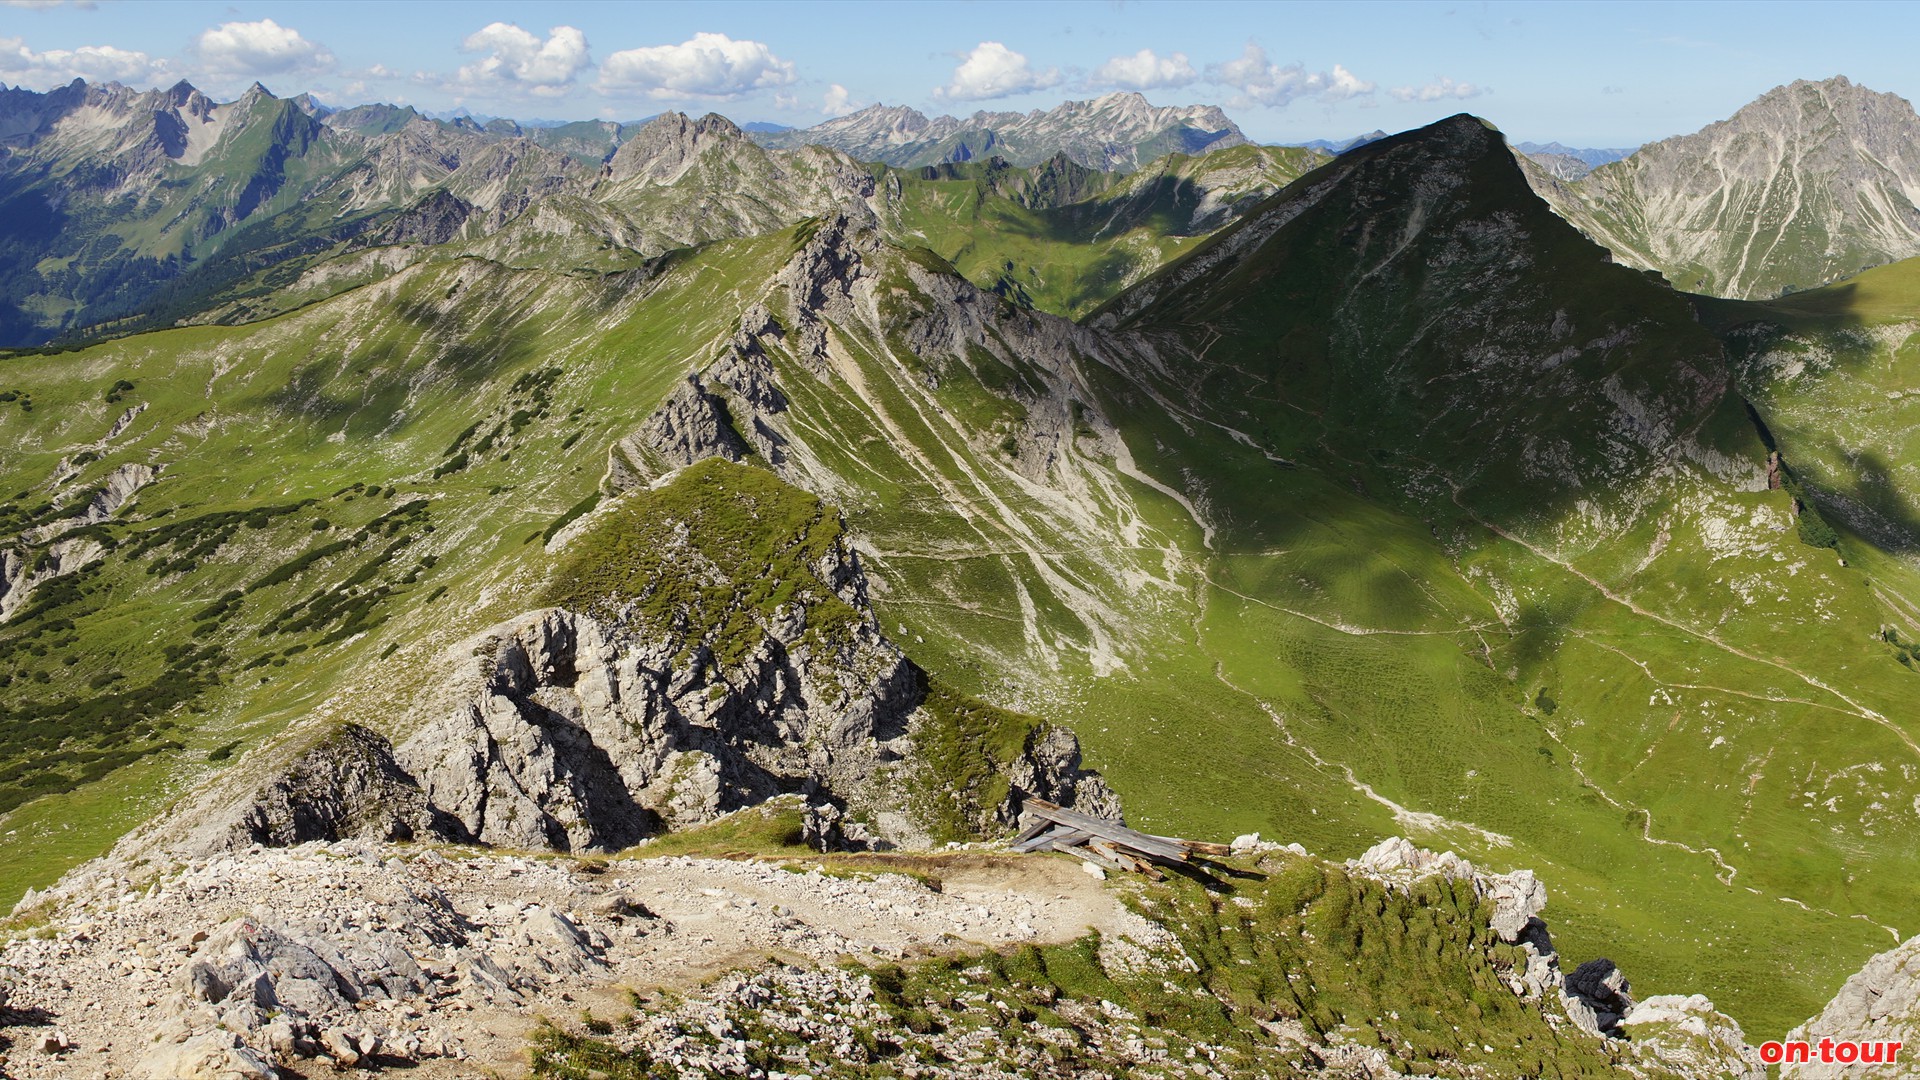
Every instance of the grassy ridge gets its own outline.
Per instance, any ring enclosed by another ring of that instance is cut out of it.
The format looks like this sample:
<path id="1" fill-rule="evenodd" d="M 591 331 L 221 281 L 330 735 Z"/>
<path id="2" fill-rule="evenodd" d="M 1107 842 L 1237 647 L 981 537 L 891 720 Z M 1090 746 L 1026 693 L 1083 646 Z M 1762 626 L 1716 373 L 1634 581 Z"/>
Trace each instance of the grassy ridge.
<path id="1" fill-rule="evenodd" d="M 899 188 L 896 229 L 902 242 L 923 244 L 951 262 L 966 278 L 1015 302 L 1075 319 L 1194 245 L 1228 220 L 1228 215 L 1304 174 L 1324 158 L 1309 149 L 1248 146 L 1212 152 L 1200 157 L 1172 154 L 1125 178 L 1095 173 L 1087 181 L 1102 188 L 1082 198 L 1051 201 L 1027 188 L 1044 168 L 998 169 L 988 165 L 943 166 L 939 169 L 888 171 Z"/>
<path id="2" fill-rule="evenodd" d="M 1045 1075 L 1186 1075 L 1191 1066 L 1179 1051 L 1206 1046 L 1210 1065 L 1230 1076 L 1290 1075 L 1315 1063 L 1273 1033 L 1291 1022 L 1315 1039 L 1356 1040 L 1428 1076 L 1588 1077 L 1617 1075 L 1625 1050 L 1549 1025 L 1542 1004 L 1521 1001 L 1504 984 L 1525 958 L 1486 929 L 1489 910 L 1467 883 L 1430 879 L 1405 890 L 1392 890 L 1311 859 L 1279 855 L 1206 887 L 1179 877 L 1143 893 L 1139 910 L 1172 931 L 1178 945 L 1157 950 L 1154 963 L 1127 965 L 1110 962 L 1097 935 L 1067 944 L 933 959 L 907 966 L 845 966 L 846 973 L 862 981 L 874 1004 L 855 1046 L 839 1050 L 803 1035 L 797 1003 L 769 994 L 760 1007 L 723 1004 L 724 1024 L 675 1028 L 693 1046 L 709 1047 L 736 1030 L 746 1038 L 753 1068 L 827 1076 L 893 1076 L 960 1066 L 942 1048 L 961 1045 L 994 1061 L 1033 1060 Z M 674 1067 L 641 1050 L 621 1051 L 619 1026 L 595 1019 L 582 1034 L 549 1024 L 535 1037 L 534 1075 L 555 1078 L 667 1076 Z M 1129 1037 L 1175 1052 L 1158 1064 L 1134 1062 L 1118 1048 Z"/>
<path id="3" fill-rule="evenodd" d="M 473 258 L 426 265 L 389 282 L 250 327 L 166 330 L 47 360 L 24 357 L 5 362 L 0 382 L 32 394 L 31 413 L 13 403 L 0 414 L 0 488 L 29 495 L 15 506 L 64 505 L 120 464 L 153 461 L 162 477 L 97 531 L 113 548 L 86 572 L 40 587 L 30 611 L 0 625 L 0 643 L 20 665 L 0 699 L 10 718 L 0 748 L 18 795 L 71 786 L 11 811 L 0 831 L 0 904 L 102 849 L 182 782 L 245 761 L 247 753 L 306 716 L 400 714 L 440 644 L 537 605 L 544 532 L 597 488 L 607 444 L 637 424 L 736 314 L 712 304 L 752 280 L 785 238 L 729 244 L 679 259 L 672 272 L 589 279 L 508 270 Z M 136 692 L 150 716 L 125 734 L 63 723 L 48 747 L 37 719 L 49 702 L 98 701 L 119 720 L 103 693 Z M 123 436 L 100 442 L 122 410 L 145 405 Z M 96 784 L 73 785 L 132 755 L 146 755 Z M 460 469 L 443 469 L 462 433 L 471 430 Z M 122 379 L 135 387 L 111 405 L 103 396 Z M 60 461 L 83 462 L 74 476 L 55 483 Z M 192 683 L 168 698 L 155 683 Z M 30 562 L 45 544 L 24 545 Z"/>

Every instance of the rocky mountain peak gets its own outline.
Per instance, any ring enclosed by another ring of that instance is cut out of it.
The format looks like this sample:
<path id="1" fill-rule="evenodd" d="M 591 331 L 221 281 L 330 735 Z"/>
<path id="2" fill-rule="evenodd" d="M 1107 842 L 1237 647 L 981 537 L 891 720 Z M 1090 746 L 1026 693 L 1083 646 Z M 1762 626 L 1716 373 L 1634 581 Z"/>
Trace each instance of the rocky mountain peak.
<path id="1" fill-rule="evenodd" d="M 884 133 L 897 142 L 907 141 L 926 131 L 933 122 L 924 114 L 908 106 L 891 106 L 877 103 L 819 125 L 813 130 L 828 131 L 865 132 Z"/>
<path id="2" fill-rule="evenodd" d="M 750 145 L 744 132 L 730 120 L 712 112 L 695 119 L 678 112 L 666 112 L 642 125 L 611 157 L 606 168 L 607 178 L 616 181 L 642 179 L 662 183 L 671 182 L 685 171 L 697 157 L 708 150 Z"/>
<path id="3" fill-rule="evenodd" d="M 1896 94 L 1876 91 L 1853 82 L 1843 75 L 1820 81 L 1800 80 L 1774 88 L 1739 110 L 1727 120 L 1708 127 L 1702 134 L 1725 125 L 1734 129 L 1749 128 L 1776 130 L 1788 119 L 1785 110 L 1797 110 L 1802 118 L 1829 116 L 1838 124 L 1870 137 L 1874 125 L 1889 123 L 1906 128 L 1915 121 L 1915 111 L 1911 103 Z"/>
<path id="4" fill-rule="evenodd" d="M 1177 121 L 1214 130 L 1239 133 L 1239 128 L 1219 107 L 1210 105 L 1155 106 L 1142 94 L 1136 91 L 1119 91 L 1102 95 L 1090 101 L 1066 103 L 1055 112 L 1080 113 L 1100 117 L 1104 122 L 1140 125 L 1161 126 Z"/>
<path id="5" fill-rule="evenodd" d="M 240 115 L 248 115 L 263 105 L 277 104 L 280 100 L 260 82 L 255 81 L 239 96 L 227 106 Z"/>
<path id="6" fill-rule="evenodd" d="M 1085 103 L 1097 109 L 1104 109 L 1117 107 L 1131 109 L 1136 111 L 1149 109 L 1153 107 L 1142 94 L 1136 91 L 1114 91 L 1099 96 Z"/>
<path id="7" fill-rule="evenodd" d="M 327 106 L 311 93 L 303 93 L 290 100 L 302 112 L 317 119 L 323 119 L 335 111 Z"/>
<path id="8" fill-rule="evenodd" d="M 1117 92 L 1025 113 L 977 111 L 963 120 L 944 115 L 931 119 L 908 107 L 875 105 L 810 128 L 757 135 L 760 144 L 783 149 L 815 144 L 843 151 L 857 159 L 913 167 L 976 159 L 991 153 L 1020 166 L 1034 165 L 1062 152 L 1087 168 L 1128 171 L 1172 151 L 1195 154 L 1245 143 L 1239 128 L 1216 106 L 1157 107 L 1137 92 Z"/>
<path id="9" fill-rule="evenodd" d="M 1542 170 L 1535 186 L 1556 210 L 1632 264 L 1662 271 L 1680 289 L 1751 300 L 1816 286 L 1874 266 L 1920 253 L 1920 118 L 1907 100 L 1838 77 L 1777 86 L 1733 114 L 1694 133 L 1661 140 L 1574 183 L 1556 183 Z"/>

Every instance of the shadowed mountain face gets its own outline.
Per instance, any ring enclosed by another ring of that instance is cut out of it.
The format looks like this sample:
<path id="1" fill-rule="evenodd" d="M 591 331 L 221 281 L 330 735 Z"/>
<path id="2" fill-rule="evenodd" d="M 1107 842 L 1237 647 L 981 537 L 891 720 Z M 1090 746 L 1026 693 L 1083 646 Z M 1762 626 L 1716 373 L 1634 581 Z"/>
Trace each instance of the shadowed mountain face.
<path id="1" fill-rule="evenodd" d="M 1679 289 L 1724 297 L 1760 299 L 1824 284 L 1879 264 L 1920 254 L 1920 123 L 1908 101 L 1836 78 L 1820 82 L 1799 81 L 1770 91 L 1730 117 L 1692 134 L 1658 141 L 1570 183 L 1559 180 L 1543 169 L 1531 173 L 1538 191 L 1556 210 L 1632 265 L 1659 270 Z"/>
<path id="2" fill-rule="evenodd" d="M 1736 881 L 1777 899 L 1815 881 L 1790 867 L 1809 843 L 1836 867 L 1854 842 L 1905 859 L 1916 790 L 1920 753 L 1904 701 L 1913 671 L 1881 631 L 1897 615 L 1906 643 L 1917 582 L 1898 529 L 1866 529 L 1834 559 L 1805 507 L 1863 484 L 1896 513 L 1902 474 L 1837 454 L 1811 407 L 1865 374 L 1855 364 L 1809 362 L 1840 343 L 1743 333 L 1730 348 L 1694 319 L 1690 303 L 1647 274 L 1619 266 L 1534 198 L 1511 154 L 1481 122 L 1460 117 L 1352 152 L 1309 174 L 1209 243 L 1103 307 L 1089 321 L 1131 342 L 1129 435 L 1156 447 L 1145 468 L 1185 493 L 1213 524 L 1221 618 L 1198 638 L 1205 651 L 1264 626 L 1249 647 L 1289 672 L 1266 681 L 1230 664 L 1221 669 L 1242 688 L 1263 687 L 1280 722 L 1324 759 L 1399 778 L 1402 807 L 1479 806 L 1470 821 L 1528 846 L 1547 829 L 1569 846 L 1554 853 L 1633 891 L 1672 928 L 1700 917 L 1705 895 L 1682 880 Z M 1394 699 L 1402 679 L 1377 634 L 1446 636 L 1493 681 L 1478 691 L 1464 666 L 1452 693 Z M 1288 621 L 1259 610 L 1279 594 L 1332 598 L 1369 680 L 1363 689 L 1295 643 Z M 1633 851 L 1592 847 L 1606 828 L 1546 825 L 1585 800 L 1633 820 Z M 1771 365 L 1803 380 L 1789 402 L 1771 393 L 1768 413 L 1793 419 L 1767 433 L 1745 414 L 1735 380 L 1762 394 Z M 1347 571 L 1275 572 L 1317 545 L 1330 518 L 1353 549 Z M 1359 526 L 1363 516 L 1334 508 L 1348 494 L 1412 517 L 1424 538 Z M 1880 948 L 1902 902 L 1888 891 L 1827 908 L 1881 922 Z M 1852 934 L 1842 914 L 1794 930 L 1847 951 L 1875 945 L 1873 934 Z M 1776 477 L 1798 459 L 1827 487 L 1798 498 Z M 1724 918 L 1759 927 L 1775 916 L 1721 892 Z M 1719 952 L 1701 960 L 1739 986 L 1759 972 Z M 1486 789 L 1494 775 L 1530 794 L 1518 816 Z M 1530 746 L 1541 769 L 1496 764 L 1495 745 Z M 1902 779 L 1895 789 L 1845 780 L 1851 768 Z M 1463 584 L 1485 607 L 1442 596 L 1442 583 Z M 1807 791 L 1838 799 L 1825 825 Z M 1145 420 L 1148 400 L 1165 407 L 1173 422 Z M 1801 969 L 1802 959 L 1761 947 L 1779 965 Z M 1831 988 L 1835 970 L 1808 976 Z"/>
<path id="3" fill-rule="evenodd" d="M 1668 456 L 1719 407 L 1729 380 L 1720 342 L 1691 323 L 1687 302 L 1644 274 L 1619 266 L 1535 199 L 1497 132 L 1465 115 L 1352 151 L 1288 189 L 1215 242 L 1107 305 L 1093 322 L 1140 331 L 1158 340 L 1218 340 L 1196 363 L 1207 375 L 1201 391 L 1217 401 L 1233 401 L 1234 388 L 1280 404 L 1275 450 L 1288 456 L 1328 454 L 1392 476 L 1396 488 L 1423 477 L 1521 508 L 1541 498 L 1616 491 Z"/>

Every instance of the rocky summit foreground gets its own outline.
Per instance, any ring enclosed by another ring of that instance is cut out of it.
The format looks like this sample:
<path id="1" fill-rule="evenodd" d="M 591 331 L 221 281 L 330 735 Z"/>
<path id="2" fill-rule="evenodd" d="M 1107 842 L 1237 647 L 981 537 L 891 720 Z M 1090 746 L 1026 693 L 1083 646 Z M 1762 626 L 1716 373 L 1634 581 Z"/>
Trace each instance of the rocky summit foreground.
<path id="1" fill-rule="evenodd" d="M 886 858 L 791 854 L 766 862 L 633 853 L 613 859 L 537 858 L 469 848 L 353 841 L 243 850 L 169 865 L 106 867 L 72 876 L 30 909 L 36 926 L 0 951 L 8 989 L 7 1074 L 23 1077 L 257 1078 L 405 1067 L 407 1076 L 576 1075 L 617 1062 L 684 1075 L 862 1075 L 884 1063 L 904 1076 L 1358 1075 L 1408 1069 L 1422 1075 L 1465 1076 L 1545 1064 L 1568 1075 L 1762 1076 L 1739 1028 L 1700 997 L 1633 1000 L 1625 979 L 1605 961 L 1563 974 L 1539 915 L 1547 893 L 1530 874 L 1484 876 L 1462 860 L 1390 840 L 1346 867 L 1245 837 L 1216 889 L 1099 879 L 1071 859 L 970 850 Z M 722 824 L 737 829 L 798 825 L 796 802 L 742 811 Z"/>

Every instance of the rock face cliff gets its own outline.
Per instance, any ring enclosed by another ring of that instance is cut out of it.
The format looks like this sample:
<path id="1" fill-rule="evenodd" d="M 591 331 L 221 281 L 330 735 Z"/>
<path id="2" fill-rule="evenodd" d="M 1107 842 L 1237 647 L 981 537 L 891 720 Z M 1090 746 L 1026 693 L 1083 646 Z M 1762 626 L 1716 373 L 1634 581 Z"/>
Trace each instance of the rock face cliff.
<path id="1" fill-rule="evenodd" d="M 929 678 L 881 633 L 868 605 L 864 573 L 819 502 L 764 473 L 714 457 L 657 490 L 639 491 L 605 509 L 564 549 L 553 596 L 563 601 L 491 628 L 449 651 L 449 669 L 415 712 L 414 731 L 397 748 L 374 731 L 350 726 L 321 742 L 245 801 L 212 846 L 285 845 L 315 840 L 432 838 L 522 849 L 617 851 L 664 831 L 694 826 L 783 794 L 800 794 L 810 806 L 813 838 L 824 846 L 924 846 L 951 817 L 951 801 L 970 799 L 962 831 L 989 832 L 1013 820 L 1028 793 L 1116 818 L 1119 804 L 1099 776 L 1081 770 L 1078 741 L 1066 729 L 1023 719 L 1014 752 L 951 746 L 953 721 L 931 697 Z M 918 750 L 930 739 L 951 749 L 938 763 Z"/>
<path id="2" fill-rule="evenodd" d="M 384 841 L 457 837 L 450 818 L 431 808 L 413 777 L 395 762 L 389 740 L 364 727 L 350 724 L 322 740 L 258 792 L 230 833 L 235 845 L 258 844 L 278 847 L 355 835 Z"/>
<path id="3" fill-rule="evenodd" d="M 1821 1013 L 1788 1034 L 1785 1039 L 1817 1042 L 1821 1039 L 1898 1042 L 1905 1046 L 1892 1063 L 1846 1066 L 1815 1061 L 1782 1066 L 1783 1080 L 1838 1080 L 1855 1076 L 1891 1079 L 1920 1077 L 1920 935 L 1872 959 L 1846 983 Z"/>
<path id="4" fill-rule="evenodd" d="M 1682 290 L 1746 299 L 1761 299 L 1826 283 L 1867 268 L 1920 253 L 1920 122 L 1908 101 L 1837 78 L 1778 86 L 1726 119 L 1695 133 L 1648 144 L 1624 160 L 1600 166 L 1582 178 L 1539 166 L 1528 171 L 1535 190 L 1559 212 L 1630 265 L 1658 270 Z"/>

